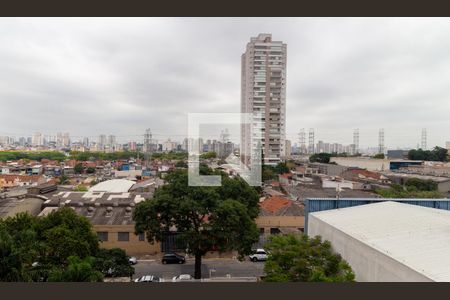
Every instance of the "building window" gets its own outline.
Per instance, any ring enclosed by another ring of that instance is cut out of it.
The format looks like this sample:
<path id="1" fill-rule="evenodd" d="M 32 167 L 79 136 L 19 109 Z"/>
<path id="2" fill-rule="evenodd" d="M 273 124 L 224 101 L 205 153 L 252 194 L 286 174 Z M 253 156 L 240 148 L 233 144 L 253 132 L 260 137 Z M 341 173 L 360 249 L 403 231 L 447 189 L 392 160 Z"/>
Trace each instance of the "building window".
<path id="1" fill-rule="evenodd" d="M 138 240 L 141 241 L 145 241 L 145 235 L 146 234 L 142 233 L 138 235 Z"/>
<path id="2" fill-rule="evenodd" d="M 265 228 L 260 228 L 259 231 L 260 229 L 260 234 L 264 234 L 265 232 Z"/>
<path id="3" fill-rule="evenodd" d="M 270 234 L 278 234 L 282 232 L 278 229 L 280 228 L 270 228 Z"/>
<path id="4" fill-rule="evenodd" d="M 108 232 L 97 232 L 97 235 L 100 241 L 108 241 Z"/>
<path id="5" fill-rule="evenodd" d="M 129 232 L 118 232 L 118 241 L 129 241 Z"/>

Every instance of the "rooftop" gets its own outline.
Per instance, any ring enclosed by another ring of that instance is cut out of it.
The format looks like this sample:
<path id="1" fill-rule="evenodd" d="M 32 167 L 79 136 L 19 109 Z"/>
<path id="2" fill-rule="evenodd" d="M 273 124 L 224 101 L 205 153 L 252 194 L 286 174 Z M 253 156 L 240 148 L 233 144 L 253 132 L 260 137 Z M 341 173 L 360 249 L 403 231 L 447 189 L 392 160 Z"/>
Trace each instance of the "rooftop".
<path id="1" fill-rule="evenodd" d="M 304 216 L 304 209 L 300 205 L 289 199 L 285 197 L 275 196 L 271 196 L 273 197 L 268 198 L 259 204 L 261 208 L 260 215 L 265 216 L 270 216 L 268 215 L 277 216 Z"/>
<path id="2" fill-rule="evenodd" d="M 450 211 L 436 209 L 389 201 L 339 209 L 330 210 L 312 213 L 313 216 L 377 250 L 382 253 L 398 261 L 435 281 L 450 281 L 450 260 L 446 258 L 450 252 Z"/>
<path id="3" fill-rule="evenodd" d="M 36 198 L 26 198 L 22 199 L 12 198 L 8 198 L 4 199 L 0 199 L 0 218 L 5 218 L 16 215 L 17 213 L 26 212 L 30 213 L 32 215 L 37 215 L 40 211 L 43 200 Z"/>
<path id="4" fill-rule="evenodd" d="M 411 173 L 390 172 L 389 172 L 385 172 L 383 173 L 385 176 L 392 177 L 413 178 L 416 178 L 426 180 L 431 180 L 437 182 L 445 182 L 450 181 L 450 177 L 436 176 L 427 175 L 423 175 Z"/>
<path id="5" fill-rule="evenodd" d="M 122 179 L 111 179 L 113 180 L 109 180 L 102 182 L 101 182 L 94 186 L 89 189 L 89 191 L 94 192 L 109 192 L 113 193 L 128 192 L 130 189 L 135 183 L 134 181 Z"/>
<path id="6" fill-rule="evenodd" d="M 68 191 L 66 192 L 59 192 L 54 194 L 42 204 L 44 208 L 39 215 L 46 215 L 51 212 L 58 209 L 63 206 L 73 208 L 78 215 L 87 217 L 93 225 L 128 225 L 133 224 L 132 217 L 132 213 L 137 203 L 152 197 L 152 193 L 128 193 L 130 192 L 120 193 L 90 192 L 76 192 Z"/>

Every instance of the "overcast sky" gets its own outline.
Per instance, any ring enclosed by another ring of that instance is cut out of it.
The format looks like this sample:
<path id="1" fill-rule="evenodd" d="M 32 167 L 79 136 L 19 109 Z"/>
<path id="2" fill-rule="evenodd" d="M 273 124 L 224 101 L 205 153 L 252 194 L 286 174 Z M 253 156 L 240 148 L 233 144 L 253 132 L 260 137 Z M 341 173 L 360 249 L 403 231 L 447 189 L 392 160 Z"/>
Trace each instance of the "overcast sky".
<path id="1" fill-rule="evenodd" d="M 32 18 L 28 19 L 1 18 L 0 23 L 0 135 L 30 135 L 36 132 L 51 134 L 64 130 L 76 138 L 83 136 L 96 137 L 100 134 L 115 134 L 119 140 L 141 140 L 146 128 L 151 128 L 155 138 L 163 140 L 170 136 L 176 140 L 187 133 L 187 114 L 191 112 L 240 112 L 240 58 L 249 39 L 259 33 L 272 33 L 274 40 L 281 40 L 288 44 L 287 89 L 287 138 L 297 143 L 299 128 L 315 128 L 317 140 L 352 144 L 353 129 L 360 128 L 360 147 L 378 145 L 378 128 L 385 128 L 385 144 L 389 147 L 415 147 L 420 140 L 421 128 L 428 128 L 428 145 L 443 145 L 450 137 L 450 19 L 376 18 L 199 18 L 61 19 Z"/>

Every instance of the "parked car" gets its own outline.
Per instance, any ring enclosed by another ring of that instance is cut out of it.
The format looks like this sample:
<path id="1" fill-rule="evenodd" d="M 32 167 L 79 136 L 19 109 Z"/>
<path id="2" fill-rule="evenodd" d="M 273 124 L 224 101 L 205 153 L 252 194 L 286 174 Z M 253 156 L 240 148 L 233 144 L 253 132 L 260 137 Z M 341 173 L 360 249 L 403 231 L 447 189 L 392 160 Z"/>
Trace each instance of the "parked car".
<path id="1" fill-rule="evenodd" d="M 268 256 L 268 253 L 263 249 L 256 249 L 256 251 L 254 251 L 254 253 L 249 256 L 250 260 L 254 262 L 260 261 L 264 261 L 267 260 Z"/>
<path id="2" fill-rule="evenodd" d="M 162 258 L 162 263 L 164 264 L 173 263 L 177 263 L 181 264 L 185 263 L 185 257 L 177 254 L 175 253 L 166 253 L 168 254 L 164 254 L 164 255 Z"/>
<path id="3" fill-rule="evenodd" d="M 176 282 L 191 281 L 193 280 L 193 277 L 191 275 L 187 274 L 183 274 L 176 276 L 172 278 L 172 282 Z"/>
<path id="4" fill-rule="evenodd" d="M 41 263 L 40 263 L 36 261 L 32 263 L 32 267 L 40 267 L 41 265 Z"/>
<path id="5" fill-rule="evenodd" d="M 160 282 L 162 281 L 158 276 L 150 275 L 144 275 L 134 280 L 134 282 Z"/>
<path id="6" fill-rule="evenodd" d="M 132 266 L 133 265 L 137 264 L 137 258 L 135 257 L 131 257 L 129 258 L 129 262 Z"/>

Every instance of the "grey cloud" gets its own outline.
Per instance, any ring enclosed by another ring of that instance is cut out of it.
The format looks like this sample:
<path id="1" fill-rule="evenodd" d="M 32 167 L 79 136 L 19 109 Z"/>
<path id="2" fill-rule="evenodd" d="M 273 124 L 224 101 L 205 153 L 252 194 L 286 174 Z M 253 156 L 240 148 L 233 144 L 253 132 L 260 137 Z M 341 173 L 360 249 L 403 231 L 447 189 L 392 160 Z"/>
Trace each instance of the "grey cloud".
<path id="1" fill-rule="evenodd" d="M 353 128 L 361 127 L 361 144 L 376 145 L 378 127 L 386 127 L 386 145 L 391 146 L 415 146 L 420 137 L 420 127 L 429 127 L 429 144 L 443 144 L 449 137 L 450 87 L 447 82 L 450 75 L 450 19 L 379 18 L 373 19 L 353 18 L 208 18 L 46 19 L 10 19 L 0 19 L 0 135 L 7 133 L 23 133 L 29 135 L 36 131 L 52 133 L 62 130 L 68 131 L 74 136 L 96 136 L 102 133 L 115 134 L 125 140 L 140 140 L 145 129 L 149 127 L 163 139 L 172 136 L 174 140 L 186 133 L 186 121 L 188 112 L 238 112 L 240 105 L 240 57 L 250 37 L 262 32 L 272 33 L 274 39 L 288 43 L 287 134 L 295 143 L 299 128 L 317 127 L 316 139 L 332 139 L 337 142 L 351 142 Z"/>

